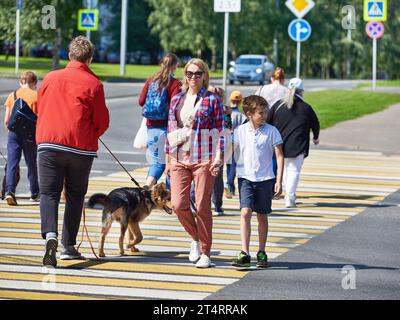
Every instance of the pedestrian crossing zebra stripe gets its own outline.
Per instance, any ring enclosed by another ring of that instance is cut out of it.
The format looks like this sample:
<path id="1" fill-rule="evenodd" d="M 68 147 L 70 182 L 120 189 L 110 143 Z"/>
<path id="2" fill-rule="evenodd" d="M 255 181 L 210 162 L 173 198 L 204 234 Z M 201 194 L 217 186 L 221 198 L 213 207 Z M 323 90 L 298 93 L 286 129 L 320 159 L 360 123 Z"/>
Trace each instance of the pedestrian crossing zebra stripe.
<path id="1" fill-rule="evenodd" d="M 40 218 L 38 206 L 23 200 L 17 202 L 24 206 L 14 208 L 0 203 L 0 298 L 68 298 L 130 298 L 202 299 L 217 290 L 242 278 L 248 271 L 239 271 L 230 266 L 229 261 L 240 249 L 240 236 L 239 231 L 240 213 L 237 196 L 232 199 L 224 199 L 227 216 L 214 217 L 212 260 L 217 267 L 208 269 L 197 269 L 187 261 L 190 239 L 174 216 L 167 216 L 157 211 L 141 224 L 145 239 L 141 245 L 142 252 L 119 256 L 117 242 L 119 231 L 117 222 L 112 228 L 106 242 L 106 254 L 110 255 L 102 260 L 72 261 L 58 261 L 59 280 L 56 284 L 56 290 L 42 288 L 41 260 L 43 252 L 43 242 L 40 238 Z M 271 260 L 320 234 L 382 200 L 397 189 L 396 183 L 400 180 L 400 157 L 390 157 L 375 153 L 361 153 L 312 150 L 311 155 L 305 162 L 298 193 L 299 207 L 287 210 L 282 199 L 273 202 L 274 213 L 269 217 L 268 253 Z M 108 176 L 91 178 L 88 196 L 94 192 L 107 193 L 116 187 L 133 186 L 124 173 L 119 172 Z M 92 238 L 97 240 L 100 230 L 101 211 L 88 209 L 86 213 L 89 233 Z M 257 248 L 256 220 L 252 220 L 251 251 Z M 147 169 L 136 169 L 132 173 L 142 185 L 147 175 Z M 80 250 L 87 256 L 91 256 L 89 245 L 85 240 Z M 188 296 L 186 288 L 196 287 L 196 296 Z M 122 282 L 128 278 L 132 287 L 124 287 Z M 60 221 L 62 217 L 63 204 L 60 208 Z M 98 290 L 105 287 L 103 292 Z"/>

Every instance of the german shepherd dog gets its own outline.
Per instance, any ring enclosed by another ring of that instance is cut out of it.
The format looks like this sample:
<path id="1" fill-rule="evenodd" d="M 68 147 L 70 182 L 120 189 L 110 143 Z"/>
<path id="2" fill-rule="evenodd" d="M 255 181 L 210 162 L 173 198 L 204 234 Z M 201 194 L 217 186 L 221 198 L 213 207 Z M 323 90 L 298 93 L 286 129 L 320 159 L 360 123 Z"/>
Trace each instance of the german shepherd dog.
<path id="1" fill-rule="evenodd" d="M 7 167 L 7 162 L 5 165 L 4 171 L 4 175 L 2 183 L 1 195 L 1 199 L 4 200 L 5 198 L 6 189 L 6 185 Z M 20 167 L 18 164 L 16 172 L 16 186 L 18 185 L 20 178 Z"/>
<path id="2" fill-rule="evenodd" d="M 106 236 L 111 228 L 112 222 L 116 220 L 120 222 L 121 227 L 120 231 L 119 244 L 120 255 L 124 255 L 124 248 L 123 244 L 126 231 L 129 230 L 129 243 L 127 248 L 134 252 L 140 251 L 136 246 L 144 239 L 138 224 L 148 217 L 153 209 L 165 210 L 169 214 L 173 213 L 170 208 L 171 194 L 164 183 L 158 183 L 150 189 L 146 187 L 142 188 L 129 188 L 129 187 L 114 189 L 108 195 L 102 194 L 95 194 L 90 197 L 88 201 L 88 207 L 93 208 L 97 203 L 103 206 L 101 235 L 100 235 L 98 252 L 100 257 L 105 257 L 104 248 L 104 244 Z"/>

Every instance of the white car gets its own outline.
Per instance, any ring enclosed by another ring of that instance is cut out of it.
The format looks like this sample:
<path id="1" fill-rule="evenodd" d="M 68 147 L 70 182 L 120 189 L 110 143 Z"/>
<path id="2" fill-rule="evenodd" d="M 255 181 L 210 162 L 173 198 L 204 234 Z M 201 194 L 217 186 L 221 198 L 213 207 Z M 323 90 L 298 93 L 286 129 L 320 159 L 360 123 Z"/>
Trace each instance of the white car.
<path id="1" fill-rule="evenodd" d="M 243 84 L 246 82 L 257 82 L 262 86 L 266 81 L 268 82 L 274 69 L 274 64 L 268 60 L 267 55 L 259 55 L 245 54 L 247 55 L 242 55 L 237 58 L 236 61 L 230 63 L 229 74 L 229 80 L 230 84 L 234 84 L 235 80 Z"/>

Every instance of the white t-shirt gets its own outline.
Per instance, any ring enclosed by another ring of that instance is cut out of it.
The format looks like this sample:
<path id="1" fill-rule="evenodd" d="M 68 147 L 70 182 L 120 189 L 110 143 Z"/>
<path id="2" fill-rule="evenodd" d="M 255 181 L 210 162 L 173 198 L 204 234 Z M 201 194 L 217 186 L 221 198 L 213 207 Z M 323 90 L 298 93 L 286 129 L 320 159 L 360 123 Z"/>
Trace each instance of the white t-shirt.
<path id="1" fill-rule="evenodd" d="M 186 124 L 185 123 L 193 112 L 194 106 L 195 108 L 195 102 L 198 94 L 192 95 L 188 93 L 187 93 L 182 107 L 177 113 L 177 120 L 182 122 L 182 124 Z"/>
<path id="2" fill-rule="evenodd" d="M 265 124 L 255 130 L 252 127 L 250 121 L 240 126 L 235 130 L 233 139 L 234 143 L 239 145 L 238 148 L 240 152 L 237 162 L 237 174 L 238 178 L 244 178 L 253 182 L 259 182 L 275 178 L 272 159 L 274 152 L 274 147 L 283 143 L 280 133 L 275 127 L 268 124 Z"/>
<path id="3" fill-rule="evenodd" d="M 278 83 L 275 83 L 263 86 L 259 89 L 257 91 L 255 94 L 263 97 L 268 103 L 270 108 L 278 101 L 284 98 L 288 91 L 289 91 L 288 88 Z"/>

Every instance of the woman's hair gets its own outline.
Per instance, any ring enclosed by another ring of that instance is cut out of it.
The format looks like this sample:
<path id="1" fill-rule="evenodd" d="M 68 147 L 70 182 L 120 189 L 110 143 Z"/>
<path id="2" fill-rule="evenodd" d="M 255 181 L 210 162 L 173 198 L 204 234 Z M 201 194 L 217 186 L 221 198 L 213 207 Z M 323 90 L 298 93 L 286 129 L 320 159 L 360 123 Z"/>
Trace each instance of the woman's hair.
<path id="1" fill-rule="evenodd" d="M 193 64 L 200 68 L 200 70 L 204 72 L 204 77 L 203 84 L 202 86 L 207 89 L 208 89 L 209 85 L 209 69 L 207 63 L 206 63 L 201 59 L 197 58 L 193 58 L 185 65 L 184 70 L 184 75 L 186 75 L 186 72 L 189 66 Z M 184 76 L 184 82 L 182 86 L 183 89 L 187 89 L 189 87 L 188 82 L 186 76 Z"/>
<path id="2" fill-rule="evenodd" d="M 37 76 L 33 71 L 24 71 L 20 78 L 20 83 L 21 85 L 30 84 L 37 84 L 38 81 Z"/>
<path id="3" fill-rule="evenodd" d="M 283 99 L 283 101 L 288 108 L 291 109 L 293 106 L 294 102 L 294 98 L 295 94 L 302 94 L 303 90 L 299 89 L 295 87 L 291 87 Z"/>
<path id="4" fill-rule="evenodd" d="M 176 67 L 178 63 L 178 58 L 175 54 L 171 53 L 167 53 L 162 59 L 160 62 L 160 71 L 154 76 L 154 80 L 158 80 L 158 90 L 160 91 L 168 87 L 174 67 Z"/>
<path id="5" fill-rule="evenodd" d="M 71 60 L 75 60 L 84 63 L 86 62 L 93 57 L 95 47 L 94 46 L 91 42 L 90 40 L 83 36 L 78 36 L 70 42 L 69 47 L 69 56 Z"/>
<path id="6" fill-rule="evenodd" d="M 268 103 L 263 97 L 256 95 L 251 95 L 243 99 L 243 110 L 246 116 L 249 111 L 251 114 L 255 113 L 257 109 L 261 108 L 263 109 L 267 109 L 268 107 Z"/>
<path id="7" fill-rule="evenodd" d="M 285 73 L 283 69 L 279 67 L 276 67 L 271 77 L 272 80 L 279 80 L 280 82 L 284 82 L 285 78 Z"/>

